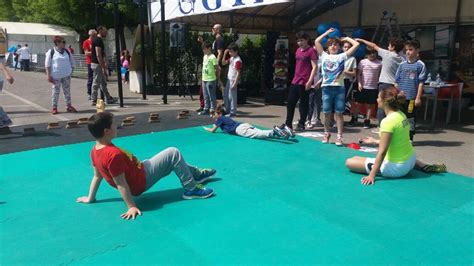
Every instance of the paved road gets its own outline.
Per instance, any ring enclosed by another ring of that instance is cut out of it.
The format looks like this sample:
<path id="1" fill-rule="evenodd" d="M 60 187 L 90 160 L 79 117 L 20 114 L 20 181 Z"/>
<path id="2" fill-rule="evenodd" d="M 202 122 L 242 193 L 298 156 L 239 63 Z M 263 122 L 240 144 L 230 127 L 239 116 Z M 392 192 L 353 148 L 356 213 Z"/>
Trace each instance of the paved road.
<path id="1" fill-rule="evenodd" d="M 27 125 L 43 125 L 43 123 L 65 121 L 82 117 L 87 117 L 94 113 L 95 109 L 87 99 L 84 79 L 72 79 L 72 89 L 73 104 L 79 112 L 74 114 L 65 112 L 64 98 L 61 96 L 59 104 L 60 115 L 50 115 L 51 105 L 50 99 L 51 91 L 50 86 L 47 82 L 44 74 L 35 72 L 18 72 L 12 72 L 15 79 L 14 85 L 7 85 L 0 94 L 0 105 L 4 107 L 18 128 L 13 127 L 13 131 L 18 131 Z M 425 121 L 419 121 L 420 129 L 415 138 L 415 146 L 418 157 L 428 162 L 446 162 L 450 171 L 474 177 L 474 111 L 465 111 L 463 115 L 464 123 L 451 125 L 447 127 L 441 127 L 434 131 L 424 130 Z M 147 100 L 141 100 L 141 95 L 129 92 L 128 85 L 124 85 L 124 109 L 110 104 L 107 108 L 120 116 L 153 112 L 177 111 L 185 109 L 194 111 L 198 106 L 198 101 L 193 101 L 188 97 L 169 96 L 168 105 L 163 105 L 160 95 L 149 95 Z M 265 105 L 258 99 L 251 99 L 248 104 L 239 107 L 239 120 L 268 127 L 283 123 L 286 113 L 286 108 L 282 106 Z M 345 143 L 354 142 L 361 137 L 368 135 L 375 136 L 370 131 L 361 127 L 345 128 Z M 34 139 L 35 142 L 44 141 L 46 145 L 67 143 L 60 138 L 71 138 L 68 134 L 57 136 L 53 135 Z M 160 126 L 160 130 L 167 130 L 172 128 L 198 125 L 183 121 L 180 125 L 173 123 L 168 126 Z M 11 138 L 0 137 L 0 146 L 7 145 L 12 145 Z M 117 97 L 117 84 L 109 84 L 109 89 L 112 95 Z M 446 111 L 440 107 L 438 126 L 442 126 L 442 121 Z M 23 141 L 19 149 L 29 149 L 33 147 Z M 140 132 L 149 132 L 154 130 L 144 124 Z M 201 117 L 198 124 L 207 123 Z M 313 132 L 322 132 L 322 128 L 317 128 Z"/>

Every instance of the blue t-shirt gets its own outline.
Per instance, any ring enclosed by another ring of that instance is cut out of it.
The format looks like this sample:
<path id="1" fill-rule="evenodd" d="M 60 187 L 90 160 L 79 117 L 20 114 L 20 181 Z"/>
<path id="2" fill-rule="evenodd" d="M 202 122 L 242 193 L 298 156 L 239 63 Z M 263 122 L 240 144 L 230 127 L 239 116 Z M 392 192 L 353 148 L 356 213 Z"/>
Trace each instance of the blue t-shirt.
<path id="1" fill-rule="evenodd" d="M 215 123 L 216 126 L 221 128 L 224 132 L 231 134 L 236 134 L 236 129 L 240 124 L 240 123 L 235 121 L 232 119 L 228 117 L 222 116 L 220 116 Z"/>
<path id="2" fill-rule="evenodd" d="M 416 98 L 418 90 L 419 83 L 424 83 L 426 76 L 426 68 L 424 63 L 420 60 L 416 60 L 415 62 L 411 62 L 405 61 L 400 64 L 396 73 L 395 80 L 396 83 L 402 92 L 403 91 L 405 93 L 407 100 L 412 100 Z"/>

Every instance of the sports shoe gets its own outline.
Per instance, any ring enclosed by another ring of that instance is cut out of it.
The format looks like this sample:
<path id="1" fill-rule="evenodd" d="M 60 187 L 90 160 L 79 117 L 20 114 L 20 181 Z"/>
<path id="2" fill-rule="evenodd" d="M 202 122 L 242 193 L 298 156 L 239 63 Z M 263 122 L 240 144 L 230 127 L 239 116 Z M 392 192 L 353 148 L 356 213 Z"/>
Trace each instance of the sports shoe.
<path id="1" fill-rule="evenodd" d="M 326 144 L 329 143 L 329 142 L 331 135 L 329 132 L 325 132 L 324 135 L 322 142 L 322 143 Z"/>
<path id="2" fill-rule="evenodd" d="M 300 125 L 298 124 L 295 130 L 297 132 L 301 132 L 305 131 L 305 129 L 304 125 Z"/>
<path id="3" fill-rule="evenodd" d="M 279 128 L 283 130 L 288 133 L 289 136 L 293 138 L 295 138 L 295 135 L 292 129 L 287 126 L 286 124 L 282 124 Z"/>
<path id="4" fill-rule="evenodd" d="M 51 114 L 55 115 L 59 113 L 57 108 L 55 107 L 53 108 L 52 109 Z"/>
<path id="5" fill-rule="evenodd" d="M 200 108 L 195 111 L 198 112 L 198 113 L 203 111 L 204 109 L 200 107 Z"/>
<path id="6" fill-rule="evenodd" d="M 198 112 L 198 115 L 208 115 L 211 113 L 208 111 L 204 110 L 200 112 Z"/>
<path id="7" fill-rule="evenodd" d="M 349 121 L 348 126 L 349 126 L 353 127 L 357 124 L 358 120 L 357 116 L 352 116 L 351 120 Z"/>
<path id="8" fill-rule="evenodd" d="M 310 121 L 307 122 L 306 123 L 305 128 L 311 130 L 309 129 L 314 129 L 313 123 L 312 125 Z"/>
<path id="9" fill-rule="evenodd" d="M 282 129 L 275 125 L 273 128 L 273 135 L 276 137 L 287 139 L 290 137 L 290 134 Z"/>
<path id="10" fill-rule="evenodd" d="M 66 110 L 68 111 L 66 112 L 76 113 L 77 111 L 74 107 L 70 105 L 71 106 L 68 106 Z"/>
<path id="11" fill-rule="evenodd" d="M 317 119 L 315 123 L 312 123 L 312 126 L 315 127 L 322 127 L 323 125 L 321 121 L 322 120 Z"/>
<path id="12" fill-rule="evenodd" d="M 115 98 L 111 97 L 108 99 L 107 99 L 106 103 L 109 104 L 113 104 L 117 102 L 117 100 Z"/>
<path id="13" fill-rule="evenodd" d="M 447 172 L 447 168 L 445 164 L 433 164 L 431 165 L 425 165 L 422 169 L 423 172 L 428 173 L 443 173 Z"/>
<path id="14" fill-rule="evenodd" d="M 195 188 L 192 190 L 185 190 L 185 191 L 182 196 L 183 199 L 203 199 L 211 197 L 213 194 L 213 190 L 209 188 L 206 188 L 200 184 L 197 184 Z"/>
<path id="15" fill-rule="evenodd" d="M 370 127 L 370 120 L 369 119 L 365 119 L 364 121 L 364 125 L 363 128 L 365 129 L 369 129 Z"/>
<path id="16" fill-rule="evenodd" d="M 211 178 L 217 171 L 214 169 L 208 168 L 210 169 L 200 169 L 201 173 L 198 177 L 194 178 L 195 182 L 199 184 L 203 183 Z"/>
<path id="17" fill-rule="evenodd" d="M 336 146 L 340 147 L 343 146 L 343 141 L 342 134 L 337 134 L 337 137 L 335 142 Z"/>

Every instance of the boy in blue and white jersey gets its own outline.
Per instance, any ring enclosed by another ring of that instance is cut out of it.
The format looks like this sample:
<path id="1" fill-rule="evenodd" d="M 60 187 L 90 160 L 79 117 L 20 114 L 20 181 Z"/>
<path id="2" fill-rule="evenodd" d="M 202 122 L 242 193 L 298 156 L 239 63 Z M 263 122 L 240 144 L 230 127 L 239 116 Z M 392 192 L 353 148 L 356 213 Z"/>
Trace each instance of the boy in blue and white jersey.
<path id="1" fill-rule="evenodd" d="M 405 94 L 407 100 L 402 110 L 406 115 L 410 124 L 410 140 L 412 141 L 415 134 L 416 116 L 417 109 L 421 106 L 421 98 L 423 91 L 424 82 L 426 78 L 426 69 L 425 65 L 418 57 L 420 46 L 419 40 L 407 40 L 405 44 L 406 61 L 402 62 L 398 68 L 395 78 L 395 86 Z"/>

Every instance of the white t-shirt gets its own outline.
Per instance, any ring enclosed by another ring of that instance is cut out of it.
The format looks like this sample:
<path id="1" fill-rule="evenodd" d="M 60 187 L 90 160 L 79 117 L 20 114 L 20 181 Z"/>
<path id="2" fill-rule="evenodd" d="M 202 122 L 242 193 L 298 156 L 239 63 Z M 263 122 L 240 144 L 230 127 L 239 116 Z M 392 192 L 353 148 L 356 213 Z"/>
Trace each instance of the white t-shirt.
<path id="1" fill-rule="evenodd" d="M 19 53 L 19 59 L 22 60 L 29 60 L 30 58 L 31 53 L 29 49 L 30 48 L 25 46 L 21 48 L 16 52 Z"/>
<path id="2" fill-rule="evenodd" d="M 344 63 L 347 58 L 347 53 L 342 53 L 335 55 L 331 55 L 325 52 L 323 52 L 321 56 L 321 62 L 322 77 L 323 79 L 321 87 L 332 86 L 344 86 L 344 77 L 343 73 L 344 69 Z"/>
<path id="3" fill-rule="evenodd" d="M 71 75 L 75 64 L 72 56 L 71 56 L 65 51 L 61 54 L 56 48 L 52 48 L 55 49 L 52 59 L 50 53 L 51 53 L 51 49 L 46 53 L 45 57 L 45 67 L 50 67 L 50 72 L 53 79 L 57 80 Z"/>
<path id="4" fill-rule="evenodd" d="M 229 81 L 233 81 L 236 80 L 237 76 L 237 74 L 241 71 L 242 65 L 242 61 L 240 57 L 238 56 L 234 56 L 236 57 L 231 57 L 229 60 L 229 68 L 227 77 Z"/>
<path id="5" fill-rule="evenodd" d="M 344 71 L 356 70 L 357 66 L 356 58 L 352 56 L 348 57 L 344 64 Z M 356 78 L 355 77 L 344 74 L 344 79 L 348 79 L 352 81 Z"/>
<path id="6" fill-rule="evenodd" d="M 387 50 L 383 49 L 379 49 L 378 51 L 378 55 L 382 58 L 382 66 L 379 81 L 380 82 L 391 84 L 395 84 L 395 77 L 397 70 L 399 66 L 404 60 L 404 58 L 400 55 L 394 52 L 391 52 Z"/>

